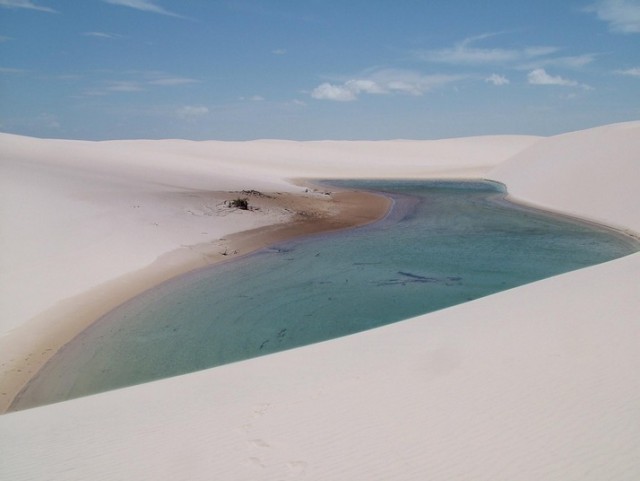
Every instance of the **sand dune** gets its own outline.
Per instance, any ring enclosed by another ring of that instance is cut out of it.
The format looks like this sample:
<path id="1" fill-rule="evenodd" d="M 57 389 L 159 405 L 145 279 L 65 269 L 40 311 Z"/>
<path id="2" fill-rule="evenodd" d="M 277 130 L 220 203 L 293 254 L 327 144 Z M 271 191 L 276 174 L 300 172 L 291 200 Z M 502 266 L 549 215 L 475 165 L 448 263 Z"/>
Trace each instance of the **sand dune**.
<path id="1" fill-rule="evenodd" d="M 356 335 L 214 369 L 58 404 L 0 416 L 0 477 L 11 479 L 312 479 L 632 480 L 640 477 L 640 385 L 637 374 L 640 308 L 639 253 L 619 260 L 552 278 L 448 309 Z M 429 142 L 298 142 L 262 141 L 239 143 L 169 141 L 83 142 L 41 140 L 2 135 L 2 153 L 2 346 L 40 341 L 34 329 L 59 318 L 45 316 L 58 302 L 156 263 L 157 258 L 180 247 L 216 242 L 233 232 L 292 218 L 283 205 L 266 206 L 251 217 L 218 206 L 230 190 L 255 189 L 295 194 L 317 206 L 325 196 L 289 183 L 295 177 L 378 177 L 481 176 L 505 182 L 514 198 L 607 223 L 634 233 L 640 232 L 639 200 L 640 122 L 613 125 L 549 138 L 487 137 Z"/>
<path id="2" fill-rule="evenodd" d="M 552 137 L 536 143 L 495 168 L 488 174 L 491 178 L 507 184 L 511 195 L 521 201 L 530 202 L 548 209 L 557 210 L 622 228 L 630 228 L 638 232 L 640 224 L 640 209 L 632 207 L 638 193 L 638 183 L 640 179 L 640 122 L 629 122 Z"/>

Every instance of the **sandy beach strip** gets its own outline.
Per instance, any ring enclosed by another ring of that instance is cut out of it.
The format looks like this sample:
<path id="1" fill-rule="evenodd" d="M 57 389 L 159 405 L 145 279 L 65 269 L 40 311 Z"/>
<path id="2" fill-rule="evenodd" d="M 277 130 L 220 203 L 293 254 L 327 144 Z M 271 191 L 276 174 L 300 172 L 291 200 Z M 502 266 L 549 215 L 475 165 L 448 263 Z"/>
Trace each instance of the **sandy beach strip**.
<path id="1" fill-rule="evenodd" d="M 0 413 L 7 411 L 20 392 L 56 352 L 77 335 L 111 310 L 143 292 L 171 279 L 194 270 L 233 260 L 273 244 L 299 237 L 362 226 L 385 217 L 393 202 L 386 196 L 355 190 L 326 188 L 320 189 L 310 181 L 298 180 L 298 184 L 304 183 L 313 194 L 247 192 L 243 193 L 215 193 L 222 198 L 248 198 L 250 209 L 280 208 L 291 212 L 293 216 L 286 222 L 281 222 L 229 235 L 215 243 L 208 242 L 175 250 L 161 256 L 149 266 L 105 283 L 70 299 L 66 299 L 55 307 L 46 311 L 13 333 L 0 359 L 1 374 L 0 379 Z M 33 339 L 34 331 L 39 334 Z"/>

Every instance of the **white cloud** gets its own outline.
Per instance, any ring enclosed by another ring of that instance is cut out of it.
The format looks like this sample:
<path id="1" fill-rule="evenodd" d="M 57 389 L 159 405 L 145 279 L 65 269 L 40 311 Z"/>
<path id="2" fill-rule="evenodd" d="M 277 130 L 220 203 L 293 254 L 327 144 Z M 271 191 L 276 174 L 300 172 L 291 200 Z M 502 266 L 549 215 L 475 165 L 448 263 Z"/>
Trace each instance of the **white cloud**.
<path id="1" fill-rule="evenodd" d="M 384 69 L 375 72 L 363 78 L 350 79 L 339 85 L 328 83 L 321 84 L 312 91 L 311 96 L 317 99 L 340 101 L 355 101 L 360 94 L 372 94 L 377 95 L 401 93 L 418 96 L 437 87 L 462 79 L 464 77 L 457 75 L 423 75 L 417 72 L 404 70 Z"/>
<path id="2" fill-rule="evenodd" d="M 54 9 L 38 5 L 29 0 L 0 0 L 0 7 L 3 7 L 12 9 L 19 8 L 35 10 L 52 13 L 58 13 Z"/>
<path id="3" fill-rule="evenodd" d="M 550 85 L 567 86 L 574 87 L 579 86 L 579 83 L 575 81 L 563 78 L 564 77 L 549 75 L 544 69 L 540 68 L 541 69 L 536 69 L 530 72 L 527 77 L 529 84 L 536 85 Z"/>
<path id="4" fill-rule="evenodd" d="M 558 51 L 558 47 L 546 46 L 536 46 L 519 49 L 493 48 L 482 48 L 471 46 L 477 42 L 499 34 L 485 34 L 479 36 L 467 38 L 455 44 L 454 47 L 424 51 L 417 54 L 420 59 L 425 61 L 458 65 L 497 64 L 501 64 L 512 63 L 549 55 Z"/>
<path id="5" fill-rule="evenodd" d="M 357 99 L 356 94 L 347 87 L 345 86 L 334 85 L 329 83 L 323 83 L 314 89 L 311 94 L 313 98 L 322 100 L 345 101 L 353 101 Z"/>
<path id="6" fill-rule="evenodd" d="M 502 75 L 496 74 L 494 73 L 489 77 L 485 79 L 485 82 L 491 83 L 496 86 L 499 86 L 508 85 L 510 82 L 508 78 Z"/>
<path id="7" fill-rule="evenodd" d="M 204 106 L 183 106 L 176 110 L 176 115 L 180 118 L 186 120 L 193 120 L 200 117 L 207 115 L 209 113 L 209 109 Z"/>
<path id="8" fill-rule="evenodd" d="M 640 33 L 640 2 L 637 0 L 600 0 L 585 9 L 585 11 L 595 13 L 599 19 L 608 23 L 609 28 L 612 32 L 628 34 L 631 33 Z"/>
<path id="9" fill-rule="evenodd" d="M 385 89 L 380 83 L 379 84 L 380 80 L 376 81 L 369 79 L 354 79 L 346 82 L 345 85 L 349 90 L 353 91 L 356 95 L 361 93 L 376 94 L 380 94 L 387 93 L 389 89 Z"/>
<path id="10" fill-rule="evenodd" d="M 132 8 L 137 10 L 154 13 L 171 16 L 185 18 L 175 13 L 167 10 L 161 6 L 157 5 L 151 0 L 102 0 L 105 2 L 110 4 L 123 6 Z"/>
<path id="11" fill-rule="evenodd" d="M 637 68 L 633 68 L 625 70 L 618 70 L 614 72 L 617 73 L 617 74 L 631 76 L 640 78 L 640 67 L 635 67 Z"/>
<path id="12" fill-rule="evenodd" d="M 284 49 L 273 49 L 271 53 L 275 55 L 284 55 L 288 52 Z"/>

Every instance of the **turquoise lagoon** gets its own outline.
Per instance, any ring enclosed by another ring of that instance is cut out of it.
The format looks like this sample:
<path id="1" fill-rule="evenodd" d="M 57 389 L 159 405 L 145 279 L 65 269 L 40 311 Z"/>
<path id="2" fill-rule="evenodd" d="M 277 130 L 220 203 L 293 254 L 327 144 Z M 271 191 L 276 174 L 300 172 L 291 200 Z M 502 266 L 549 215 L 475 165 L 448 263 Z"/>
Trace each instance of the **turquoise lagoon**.
<path id="1" fill-rule="evenodd" d="M 13 408 L 21 409 L 204 369 L 338 337 L 441 309 L 544 278 L 617 258 L 638 251 L 638 243 L 609 229 L 505 202 L 503 186 L 489 182 L 411 181 L 331 181 L 336 187 L 365 189 L 383 192 L 394 199 L 394 206 L 385 219 L 368 226 L 281 243 L 242 258 L 185 275 L 152 289 L 111 312 L 73 340 L 45 366 L 21 395 Z"/>

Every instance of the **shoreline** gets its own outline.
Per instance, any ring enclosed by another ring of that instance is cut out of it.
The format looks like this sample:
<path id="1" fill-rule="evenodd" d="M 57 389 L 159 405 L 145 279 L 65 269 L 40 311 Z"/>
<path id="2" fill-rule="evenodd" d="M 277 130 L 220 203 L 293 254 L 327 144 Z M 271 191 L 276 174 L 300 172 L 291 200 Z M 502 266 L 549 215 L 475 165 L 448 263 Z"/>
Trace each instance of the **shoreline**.
<path id="1" fill-rule="evenodd" d="M 500 201 L 521 209 L 531 209 L 544 212 L 550 215 L 563 219 L 568 222 L 572 222 L 587 225 L 593 228 L 606 230 L 610 233 L 630 242 L 636 244 L 640 243 L 640 231 L 635 230 L 622 226 L 609 223 L 599 219 L 556 209 L 519 198 L 506 191 Z M 482 179 L 486 180 L 499 183 L 490 179 Z"/>
<path id="2" fill-rule="evenodd" d="M 383 192 L 367 190 L 358 190 L 331 185 L 330 180 L 304 179 L 291 179 L 292 184 L 305 187 L 312 195 L 288 193 L 254 193 L 272 200 L 272 204 L 284 205 L 295 212 L 291 219 L 257 228 L 233 233 L 223 238 L 191 246 L 184 246 L 162 255 L 150 265 L 136 271 L 127 273 L 71 298 L 63 300 L 35 317 L 21 328 L 26 333 L 43 326 L 32 325 L 46 320 L 67 319 L 53 326 L 46 326 L 39 340 L 16 356 L 24 358 L 13 369 L 2 373 L 2 391 L 0 395 L 0 415 L 21 410 L 12 408 L 31 381 L 54 356 L 81 333 L 114 309 L 143 293 L 180 276 L 216 265 L 236 260 L 278 243 L 303 237 L 360 227 L 382 220 L 392 211 L 394 199 Z M 488 181 L 503 185 L 506 190 L 498 202 L 522 209 L 533 209 L 568 221 L 606 230 L 634 245 L 638 244 L 640 235 L 631 230 L 605 224 L 600 221 L 552 209 L 519 199 L 513 196 L 501 182 L 486 178 L 448 179 L 444 178 L 438 180 L 467 181 Z"/>
<path id="3" fill-rule="evenodd" d="M 254 229 L 233 233 L 223 238 L 191 246 L 183 246 L 160 256 L 151 264 L 141 269 L 127 273 L 70 298 L 62 300 L 12 332 L 13 347 L 0 361 L 3 370 L 0 397 L 0 415 L 13 411 L 11 407 L 29 383 L 52 358 L 78 335 L 113 309 L 146 291 L 152 289 L 169 280 L 199 269 L 234 260 L 280 242 L 306 236 L 360 227 L 383 219 L 391 209 L 393 202 L 391 198 L 371 192 L 336 188 L 328 185 L 318 186 L 311 180 L 292 180 L 295 185 L 303 185 L 314 191 L 311 195 L 287 193 L 258 193 L 264 202 L 282 207 L 292 212 L 292 217 L 286 222 L 279 222 Z M 316 191 L 333 191 L 324 193 L 319 197 Z"/>
<path id="4" fill-rule="evenodd" d="M 87 303 L 91 318 L 87 315 L 72 325 L 67 325 L 65 332 L 71 331 L 69 335 L 57 336 L 57 347 L 54 352 L 50 347 L 43 352 L 43 356 L 32 364 L 26 363 L 30 369 L 24 375 L 14 377 L 20 385 L 6 406 L 0 405 L 0 414 L 24 410 L 31 407 L 15 408 L 22 394 L 50 360 L 86 329 L 98 322 L 111 311 L 149 290 L 154 289 L 166 282 L 212 266 L 234 261 L 273 245 L 295 239 L 360 227 L 383 220 L 394 211 L 394 206 L 398 199 L 386 192 L 365 189 L 359 190 L 331 185 L 329 181 L 317 185 L 305 180 L 296 180 L 295 184 L 307 186 L 327 199 L 310 198 L 299 194 L 278 194 L 280 202 L 288 195 L 289 201 L 297 205 L 296 215 L 288 222 L 273 224 L 245 231 L 233 233 L 220 240 L 225 242 L 225 250 L 230 249 L 232 253 L 213 252 L 213 247 L 211 242 L 182 248 L 162 255 L 156 262 L 138 271 L 126 274 L 107 283 L 115 290 L 108 293 L 111 301 L 96 301 L 99 295 L 94 288 L 68 301 L 73 303 L 77 298 L 92 297 Z M 594 220 L 569 214 L 520 201 L 509 194 L 506 189 L 495 202 L 521 210 L 533 210 L 571 222 L 607 231 L 638 248 L 638 236 L 628 230 L 621 230 Z M 118 296 L 118 286 L 111 286 L 112 282 L 123 285 L 135 285 L 135 289 Z M 486 182 L 501 183 L 488 179 L 471 179 L 441 179 L 459 182 Z M 185 257 L 185 249 L 192 252 L 197 251 L 201 257 L 201 262 Z M 256 193 L 271 199 L 275 198 L 269 194 Z M 329 188 L 336 192 L 323 192 Z M 321 204 L 325 199 L 330 205 Z M 104 286 L 96 288 L 102 290 Z"/>
<path id="5" fill-rule="evenodd" d="M 184 246 L 164 254 L 151 264 L 139 270 L 127 273 L 71 298 L 63 300 L 32 319 L 21 328 L 26 333 L 43 326 L 31 324 L 58 319 L 66 319 L 54 326 L 44 326 L 45 335 L 40 335 L 37 343 L 30 344 L 17 357 L 24 358 L 13 369 L 2 373 L 2 391 L 0 395 L 0 415 L 21 410 L 12 408 L 29 384 L 55 355 L 84 331 L 114 309 L 143 293 L 175 278 L 216 265 L 236 260 L 278 243 L 304 237 L 361 227 L 384 219 L 393 209 L 394 199 L 383 192 L 345 188 L 315 179 L 291 179 L 292 184 L 306 187 L 312 196 L 290 193 L 256 193 L 295 211 L 290 220 L 230 234 L 223 238 L 191 246 Z M 547 208 L 517 198 L 508 192 L 507 185 L 487 178 L 445 179 L 438 180 L 467 181 L 487 181 L 503 185 L 506 189 L 498 203 L 504 203 L 520 209 L 539 211 L 565 220 L 605 230 L 635 245 L 640 241 L 640 235 L 629 229 L 622 229 L 588 218 Z"/>

